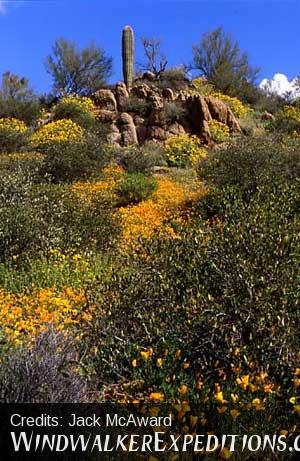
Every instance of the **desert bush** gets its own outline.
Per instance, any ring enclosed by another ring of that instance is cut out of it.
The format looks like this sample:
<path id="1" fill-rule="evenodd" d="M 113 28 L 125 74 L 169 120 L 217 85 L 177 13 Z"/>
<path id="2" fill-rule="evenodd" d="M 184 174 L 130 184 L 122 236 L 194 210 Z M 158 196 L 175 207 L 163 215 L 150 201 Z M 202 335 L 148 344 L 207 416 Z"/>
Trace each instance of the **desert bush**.
<path id="1" fill-rule="evenodd" d="M 239 123 L 239 124 L 243 132 L 246 136 L 255 137 L 255 136 L 259 137 L 263 137 L 264 136 L 269 123 L 269 122 L 262 119 L 262 114 L 259 112 L 253 110 L 246 113 L 248 114 L 238 119 Z"/>
<path id="2" fill-rule="evenodd" d="M 54 43 L 52 50 L 52 54 L 47 57 L 45 62 L 46 68 L 53 78 L 53 90 L 56 95 L 69 95 L 76 94 L 82 96 L 91 95 L 107 84 L 107 80 L 112 75 L 112 58 L 106 55 L 104 50 L 92 43 L 84 48 L 79 49 L 77 43 L 63 38 L 59 38 Z"/>
<path id="3" fill-rule="evenodd" d="M 53 117 L 55 121 L 65 119 L 70 119 L 75 123 L 83 128 L 88 129 L 92 129 L 95 125 L 95 116 L 94 109 L 95 109 L 93 101 L 87 97 L 70 96 L 66 97 L 63 97 L 59 102 L 53 109 Z"/>
<path id="4" fill-rule="evenodd" d="M 176 91 L 183 89 L 184 89 L 188 86 L 189 82 L 186 75 L 186 70 L 182 67 L 173 67 L 175 68 L 170 68 L 165 70 L 161 73 L 159 77 L 158 86 L 161 88 L 170 88 Z"/>
<path id="5" fill-rule="evenodd" d="M 180 135 L 171 137 L 166 141 L 165 146 L 165 152 L 169 166 L 185 167 L 189 165 L 197 162 L 200 157 L 205 157 L 206 152 L 202 145 L 201 140 L 196 136 L 191 136 L 187 135 Z"/>
<path id="6" fill-rule="evenodd" d="M 31 126 L 35 124 L 39 116 L 39 102 L 37 97 L 29 86 L 29 80 L 25 77 L 21 77 L 8 71 L 7 71 L 2 74 L 2 78 L 0 90 L 0 118 L 14 118 L 23 121 L 26 125 Z"/>
<path id="7" fill-rule="evenodd" d="M 116 185 L 115 192 L 117 196 L 117 202 L 118 206 L 123 206 L 136 204 L 147 199 L 151 197 L 157 186 L 155 179 L 146 176 L 141 173 L 131 173 L 133 174 L 128 174 Z"/>
<path id="8" fill-rule="evenodd" d="M 64 182 L 71 182 L 75 180 L 84 178 L 90 175 L 95 174 L 101 170 L 104 166 L 110 162 L 112 154 L 104 145 L 101 139 L 96 134 L 90 133 L 85 135 L 84 142 L 64 141 L 58 141 L 49 143 L 44 149 L 44 154 L 40 164 L 39 173 L 41 177 L 46 177 L 55 183 Z"/>
<path id="9" fill-rule="evenodd" d="M 21 346 L 10 353 L 1 358 L 0 385 L 0 399 L 1 403 L 81 403 L 87 400 L 87 384 L 85 379 L 80 373 L 78 362 L 78 354 L 76 353 L 75 344 L 67 335 L 50 328 L 49 330 L 42 333 L 38 336 L 33 344 L 27 348 Z"/>
<path id="10" fill-rule="evenodd" d="M 149 174 L 151 170 L 154 166 L 161 166 L 166 165 L 166 161 L 164 155 L 163 149 L 159 145 L 150 143 L 146 143 L 141 147 L 129 146 L 131 147 L 121 148 L 114 152 L 116 158 L 119 165 L 123 167 L 128 173 L 138 173 Z"/>
<path id="11" fill-rule="evenodd" d="M 0 118 L 0 152 L 5 153 L 15 152 L 21 148 L 26 146 L 28 140 L 29 132 L 27 127 L 24 122 L 13 118 Z"/>
<path id="12" fill-rule="evenodd" d="M 257 95 L 252 102 L 250 101 L 249 101 L 254 110 L 256 110 L 262 112 L 266 111 L 271 113 L 275 115 L 279 110 L 281 110 L 286 103 L 286 100 L 282 97 L 276 94 L 268 94 L 262 90 L 261 89 L 257 89 Z"/>
<path id="13" fill-rule="evenodd" d="M 11 99 L 4 99 L 0 97 L 0 118 L 14 118 L 23 121 L 26 125 L 30 126 L 34 126 L 40 114 L 40 109 L 39 104 L 37 100 L 22 101 L 10 98 Z"/>
<path id="14" fill-rule="evenodd" d="M 82 326 L 85 342 L 95 354 L 89 354 L 89 363 L 101 381 L 108 383 L 106 390 L 114 400 L 121 394 L 123 399 L 152 399 L 154 391 L 159 401 L 176 402 L 184 400 L 194 410 L 199 403 L 208 428 L 217 427 L 220 431 L 232 423 L 231 410 L 238 416 L 237 423 L 248 430 L 268 427 L 269 433 L 297 420 L 297 407 L 289 401 L 296 391 L 299 338 L 297 334 L 299 278 L 297 274 L 299 262 L 299 185 L 296 181 L 292 186 L 283 184 L 259 191 L 247 205 L 231 185 L 214 190 L 201 202 L 193 219 L 177 228 L 178 238 L 173 240 L 159 236 L 141 242 L 135 252 L 122 266 L 122 270 L 115 269 L 108 284 L 96 284 L 88 291 L 89 307 L 97 306 L 101 314 L 93 316 L 93 320 Z M 211 203 L 220 203 L 221 207 L 208 217 Z"/>
<path id="15" fill-rule="evenodd" d="M 144 257 L 138 251 L 136 257 L 130 259 L 127 269 L 114 274 L 109 285 L 105 287 L 95 286 L 90 293 L 91 299 L 98 299 L 103 309 L 100 316 L 94 317 L 92 328 L 96 328 L 92 336 L 104 361 L 98 362 L 99 372 L 115 379 L 118 374 L 132 376 L 131 360 L 139 356 L 139 351 L 152 347 L 156 357 L 165 357 L 163 351 L 168 350 L 171 361 L 163 371 L 153 367 L 145 379 L 148 386 L 159 385 L 170 398 L 173 391 L 172 381 L 168 387 L 163 384 L 169 373 L 175 373 L 172 363 L 176 350 L 181 349 L 181 360 L 178 364 L 179 371 L 185 361 L 191 365 L 184 377 L 189 380 L 188 371 L 200 374 L 207 372 L 211 378 L 220 366 L 227 374 L 228 380 L 232 376 L 231 363 L 246 371 L 251 360 L 258 367 L 265 367 L 279 377 L 281 370 L 296 366 L 299 341 L 296 332 L 299 315 L 296 310 L 298 287 L 297 266 L 299 262 L 297 249 L 300 243 L 297 228 L 299 224 L 297 205 L 299 198 L 299 184 L 292 188 L 285 187 L 260 193 L 247 208 L 236 194 L 223 191 L 222 212 L 214 213 L 215 225 L 207 228 L 203 221 L 195 221 L 195 226 L 181 228 L 180 238 L 176 240 L 158 239 L 142 244 Z M 176 378 L 175 388 L 180 385 Z M 235 356 L 235 350 L 241 351 Z"/>
<path id="16" fill-rule="evenodd" d="M 215 92 L 211 94 L 213 95 L 212 96 L 226 103 L 230 108 L 236 117 L 241 118 L 239 117 L 244 117 L 250 112 L 250 108 L 242 103 L 238 98 L 229 96 L 219 92 Z"/>
<path id="17" fill-rule="evenodd" d="M 39 151 L 43 151 L 52 144 L 58 142 L 82 142 L 84 135 L 84 130 L 78 125 L 71 120 L 64 119 L 53 122 L 51 122 L 38 129 L 32 136 L 31 139 L 32 146 Z"/>
<path id="18" fill-rule="evenodd" d="M 113 206 L 100 196 L 95 196 L 89 201 L 84 201 L 72 191 L 69 186 L 42 184 L 37 184 L 36 179 L 23 172 L 19 172 L 3 176 L 0 188 L 0 257 L 2 261 L 11 257 L 27 253 L 32 254 L 42 251 L 48 251 L 54 248 L 69 249 L 90 248 L 107 249 L 114 244 L 118 233 L 118 224 L 117 218 L 114 214 Z"/>
<path id="19" fill-rule="evenodd" d="M 167 102 L 164 109 L 165 113 L 165 119 L 167 123 L 174 123 L 172 122 L 178 121 L 184 116 L 185 112 L 184 108 L 179 104 L 175 102 Z"/>
<path id="20" fill-rule="evenodd" d="M 19 152 L 15 153 L 11 153 L 6 155 L 4 154 L 0 156 L 0 171 L 2 177 L 9 173 L 26 172 L 33 176 L 38 173 L 42 157 L 40 155 L 33 152 Z"/>
<path id="21" fill-rule="evenodd" d="M 269 127 L 271 131 L 279 132 L 290 135 L 294 133 L 300 133 L 300 108 L 296 106 L 288 105 L 290 106 L 285 106 L 276 114 L 275 121 L 270 123 Z"/>
<path id="22" fill-rule="evenodd" d="M 151 109 L 151 103 L 143 99 L 139 98 L 135 96 L 130 96 L 127 101 L 124 107 L 124 111 L 127 112 L 132 112 L 143 117 L 144 117 L 148 116 Z"/>
<path id="23" fill-rule="evenodd" d="M 34 287 L 35 292 L 29 295 L 35 299 L 35 305 L 28 306 L 26 315 L 28 316 L 37 310 L 36 305 L 43 309 L 50 299 L 46 297 L 43 298 L 42 291 L 51 289 L 54 297 L 58 295 L 74 302 L 78 308 L 78 300 L 73 296 L 66 297 L 66 287 L 76 293 L 82 292 L 81 290 L 90 285 L 91 281 L 95 281 L 100 277 L 104 277 L 108 272 L 110 264 L 109 256 L 89 249 L 78 252 L 66 250 L 53 249 L 48 252 L 40 252 L 29 257 L 25 254 L 7 260 L 0 264 L 0 284 L 2 291 L 2 308 L 5 303 L 5 295 L 10 298 L 10 303 L 16 306 L 18 302 L 14 302 L 17 298 L 20 304 L 25 287 Z M 36 323 L 41 329 L 45 326 L 38 321 L 38 316 Z M 64 309 L 65 319 L 71 312 Z M 9 329 L 14 330 L 14 325 L 10 320 Z M 29 332 L 27 330 L 24 335 L 27 336 Z M 20 340 L 20 336 L 14 339 Z"/>
<path id="24" fill-rule="evenodd" d="M 226 124 L 219 122 L 215 120 L 210 120 L 208 123 L 211 136 L 212 140 L 219 144 L 224 142 L 227 141 L 230 136 L 230 132 L 229 128 Z"/>
<path id="25" fill-rule="evenodd" d="M 256 87 L 255 82 L 259 69 L 251 66 L 249 60 L 247 53 L 241 52 L 238 43 L 233 40 L 231 36 L 224 32 L 223 27 L 219 27 L 208 33 L 204 33 L 200 43 L 193 46 L 193 63 L 194 69 L 198 69 L 207 80 L 214 85 L 216 89 L 231 96 L 236 96 L 243 100 L 249 101 L 251 97 L 253 98 L 256 91 Z"/>
<path id="26" fill-rule="evenodd" d="M 191 93 L 194 94 L 195 92 L 201 95 L 202 96 L 208 96 L 212 95 L 215 91 L 215 90 L 214 86 L 203 77 L 198 77 L 192 80 L 192 86 Z"/>
<path id="27" fill-rule="evenodd" d="M 220 330 L 225 331 L 225 318 L 230 316 L 237 327 L 241 341 L 238 347 L 242 347 L 246 355 L 255 357 L 255 361 L 262 366 L 272 368 L 279 374 L 283 368 L 288 369 L 296 359 L 296 351 L 299 347 L 295 332 L 295 326 L 299 320 L 296 312 L 298 285 L 296 270 L 298 259 L 299 237 L 296 230 L 299 225 L 299 216 L 298 207 L 300 192 L 298 181 L 290 183 L 275 183 L 268 185 L 260 185 L 246 205 L 243 196 L 230 186 L 212 192 L 203 202 L 202 215 L 216 222 L 209 251 L 211 268 L 215 267 L 210 275 L 211 291 L 215 285 L 214 296 L 218 301 L 218 312 L 225 314 L 220 323 Z"/>
<path id="28" fill-rule="evenodd" d="M 216 152 L 212 153 L 205 159 L 201 160 L 199 168 L 199 175 L 201 179 L 211 182 L 219 186 L 233 186 L 239 190 L 246 197 L 250 196 L 261 186 L 269 185 L 279 181 L 290 181 L 295 180 L 300 177 L 299 162 L 299 150 L 292 147 L 285 146 L 276 138 L 266 138 L 241 138 L 237 140 L 231 140 L 229 144 L 224 148 Z"/>

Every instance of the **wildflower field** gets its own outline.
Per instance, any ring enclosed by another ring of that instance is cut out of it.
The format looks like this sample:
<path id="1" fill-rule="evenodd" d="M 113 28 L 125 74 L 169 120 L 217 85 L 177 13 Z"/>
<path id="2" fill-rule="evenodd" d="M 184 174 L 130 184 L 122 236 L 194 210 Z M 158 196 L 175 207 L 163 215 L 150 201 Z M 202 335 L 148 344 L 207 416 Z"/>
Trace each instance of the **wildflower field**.
<path id="1" fill-rule="evenodd" d="M 233 434 L 278 434 L 293 440 L 299 431 L 300 403 L 299 275 L 300 241 L 299 144 L 285 141 L 293 139 L 297 118 L 294 110 L 281 109 L 277 117 L 289 120 L 287 131 L 274 138 L 277 120 L 267 127 L 263 139 L 244 135 L 233 140 L 223 124 L 211 123 L 219 148 L 211 151 L 195 136 L 172 137 L 159 150 L 165 166 L 160 172 L 145 166 L 157 152 L 157 146 L 131 147 L 120 151 L 104 144 L 93 113 L 93 104 L 89 99 L 64 98 L 54 109 L 54 120 L 29 130 L 25 124 L 11 119 L 0 120 L 1 153 L 0 162 L 0 329 L 1 349 L 0 398 L 2 402 L 14 402 L 26 395 L 27 402 L 48 402 L 47 382 L 35 389 L 19 361 L 30 350 L 30 367 L 39 370 L 43 363 L 50 363 L 57 374 L 51 384 L 51 401 L 117 402 L 142 406 L 148 404 L 168 404 L 172 409 L 178 433 Z M 198 453 L 200 459 L 241 459 L 226 447 L 213 454 Z M 37 349 L 48 332 L 56 348 Z M 243 459 L 293 459 L 272 457 L 271 451 Z M 63 368 L 54 363 L 64 352 Z"/>

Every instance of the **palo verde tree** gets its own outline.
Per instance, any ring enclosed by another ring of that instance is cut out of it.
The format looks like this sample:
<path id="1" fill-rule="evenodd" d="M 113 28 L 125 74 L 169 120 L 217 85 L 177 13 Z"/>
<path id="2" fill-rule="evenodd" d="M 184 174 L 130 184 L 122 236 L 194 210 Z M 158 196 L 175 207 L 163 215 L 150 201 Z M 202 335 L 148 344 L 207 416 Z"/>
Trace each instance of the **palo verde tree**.
<path id="1" fill-rule="evenodd" d="M 1 98 L 5 100 L 11 100 L 9 99 L 18 100 L 27 100 L 33 98 L 33 92 L 29 86 L 29 80 L 25 77 L 21 77 L 16 74 L 14 74 L 9 71 L 5 71 L 2 76 L 2 79 L 0 91 Z"/>
<path id="2" fill-rule="evenodd" d="M 236 96 L 244 99 L 248 99 L 249 95 L 255 86 L 255 82 L 259 69 L 251 66 L 249 62 L 249 58 L 247 53 L 241 51 L 237 42 L 232 39 L 230 35 L 226 34 L 221 27 L 220 27 L 209 33 L 203 33 L 200 44 L 193 45 L 193 68 L 199 70 L 201 74 L 219 90 L 232 96 Z"/>
<path id="3" fill-rule="evenodd" d="M 16 118 L 22 120 L 30 125 L 38 118 L 39 112 L 39 105 L 38 98 L 32 89 L 30 88 L 29 81 L 26 77 L 21 77 L 8 71 L 5 71 L 2 76 L 0 88 L 0 118 Z"/>
<path id="4" fill-rule="evenodd" d="M 80 50 L 75 42 L 61 38 L 55 41 L 53 48 L 53 53 L 46 58 L 46 69 L 53 79 L 53 90 L 58 96 L 70 94 L 85 95 L 89 95 L 101 88 L 107 83 L 107 79 L 112 75 L 112 58 L 106 55 L 104 51 L 93 43 Z"/>

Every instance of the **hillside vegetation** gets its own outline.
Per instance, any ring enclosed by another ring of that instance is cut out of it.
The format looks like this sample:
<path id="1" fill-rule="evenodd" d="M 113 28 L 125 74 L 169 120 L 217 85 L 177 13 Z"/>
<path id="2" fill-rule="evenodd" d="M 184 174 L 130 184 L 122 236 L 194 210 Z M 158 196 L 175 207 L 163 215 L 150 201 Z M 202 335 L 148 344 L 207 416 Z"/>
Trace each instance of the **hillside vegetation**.
<path id="1" fill-rule="evenodd" d="M 234 116 L 241 130 L 234 131 L 213 116 L 209 122 L 209 139 L 189 132 L 168 135 L 163 142 L 147 142 L 124 146 L 107 143 L 107 132 L 95 97 L 69 95 L 41 106 L 32 117 L 19 106 L 17 115 L 0 118 L 0 287 L 1 349 L 0 402 L 68 402 L 169 403 L 173 407 L 180 433 L 191 433 L 196 430 L 224 434 L 254 433 L 283 434 L 293 439 L 298 430 L 300 411 L 299 265 L 300 261 L 300 110 L 298 103 L 278 104 L 272 114 L 219 91 L 205 80 L 197 79 L 176 92 L 189 91 L 192 98 L 211 97 L 226 106 Z M 225 449 L 213 457 L 242 459 Z M 267 453 L 256 454 L 254 459 L 280 459 Z M 180 117 L 176 107 L 160 109 Z"/>

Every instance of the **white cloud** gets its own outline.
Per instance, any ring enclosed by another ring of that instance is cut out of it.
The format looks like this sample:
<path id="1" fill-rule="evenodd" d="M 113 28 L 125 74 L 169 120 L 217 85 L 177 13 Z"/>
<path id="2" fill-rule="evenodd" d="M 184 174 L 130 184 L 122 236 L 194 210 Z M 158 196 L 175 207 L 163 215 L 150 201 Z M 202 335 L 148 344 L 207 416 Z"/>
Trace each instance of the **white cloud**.
<path id="1" fill-rule="evenodd" d="M 270 94 L 277 94 L 281 96 L 285 95 L 289 91 L 291 94 L 291 99 L 295 99 L 295 98 L 300 96 L 300 93 L 296 86 L 296 78 L 290 81 L 288 79 L 286 75 L 281 73 L 276 73 L 272 79 L 263 79 L 259 86 L 263 90 Z"/>

